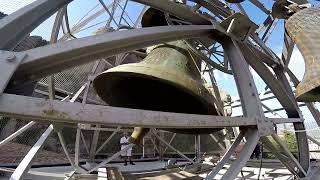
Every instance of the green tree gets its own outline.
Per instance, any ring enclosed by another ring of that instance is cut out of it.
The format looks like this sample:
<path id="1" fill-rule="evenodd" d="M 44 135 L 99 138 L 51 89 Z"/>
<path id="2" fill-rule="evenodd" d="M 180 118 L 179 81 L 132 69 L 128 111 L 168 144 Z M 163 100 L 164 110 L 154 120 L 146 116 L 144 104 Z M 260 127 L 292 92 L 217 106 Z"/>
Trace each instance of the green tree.
<path id="1" fill-rule="evenodd" d="M 292 151 L 297 151 L 298 147 L 295 135 L 294 133 L 287 130 L 285 130 L 283 131 L 283 135 L 282 139 L 286 144 L 289 150 Z"/>

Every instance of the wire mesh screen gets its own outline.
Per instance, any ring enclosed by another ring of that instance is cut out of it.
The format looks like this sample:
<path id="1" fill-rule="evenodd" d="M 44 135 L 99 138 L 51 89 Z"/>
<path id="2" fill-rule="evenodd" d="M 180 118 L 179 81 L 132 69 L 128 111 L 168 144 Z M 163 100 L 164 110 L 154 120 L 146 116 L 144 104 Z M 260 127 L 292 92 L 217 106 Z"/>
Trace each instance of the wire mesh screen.
<path id="1" fill-rule="evenodd" d="M 54 74 L 54 87 L 70 94 L 77 92 L 88 80 L 88 77 L 91 71 L 94 64 L 95 63 L 90 63 L 82 65 L 66 70 L 56 74 Z M 48 85 L 49 78 L 44 78 L 38 83 L 41 83 L 45 85 Z"/>
<path id="2" fill-rule="evenodd" d="M 43 133 L 49 125 L 48 123 L 36 123 L 21 134 L 9 142 L 1 146 L 0 147 L 0 166 L 17 166 L 27 154 L 32 147 L 38 140 Z M 58 140 L 54 133 L 48 137 L 45 144 L 36 157 L 32 165 L 46 165 L 62 163 L 68 163 L 68 161 L 64 155 L 61 151 L 61 149 L 58 145 Z M 15 119 L 7 117 L 2 117 L 0 123 L 0 127 L 1 131 L 0 138 L 1 142 L 3 140 L 30 122 L 23 120 Z"/>

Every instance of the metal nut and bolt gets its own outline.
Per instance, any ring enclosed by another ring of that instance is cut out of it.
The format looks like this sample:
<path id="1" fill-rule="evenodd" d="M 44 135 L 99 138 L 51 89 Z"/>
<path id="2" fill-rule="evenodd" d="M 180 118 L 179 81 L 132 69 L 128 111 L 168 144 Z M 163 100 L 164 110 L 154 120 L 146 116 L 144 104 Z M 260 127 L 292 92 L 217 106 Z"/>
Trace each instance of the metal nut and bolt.
<path id="1" fill-rule="evenodd" d="M 7 56 L 6 59 L 7 61 L 12 62 L 16 59 L 16 56 L 13 54 L 11 54 Z"/>

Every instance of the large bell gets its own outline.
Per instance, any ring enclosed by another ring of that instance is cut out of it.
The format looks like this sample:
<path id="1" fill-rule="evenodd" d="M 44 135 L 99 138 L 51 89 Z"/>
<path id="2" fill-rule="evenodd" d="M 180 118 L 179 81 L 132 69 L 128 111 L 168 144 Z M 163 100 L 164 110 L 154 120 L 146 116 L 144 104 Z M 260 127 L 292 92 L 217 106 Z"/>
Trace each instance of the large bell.
<path id="1" fill-rule="evenodd" d="M 289 35 L 297 45 L 303 56 L 305 61 L 305 73 L 302 81 L 298 85 L 296 89 L 296 100 L 304 102 L 320 101 L 320 38 L 320 8 L 307 8 L 297 12 L 288 19 L 285 26 L 287 31 Z"/>
<path id="2" fill-rule="evenodd" d="M 203 86 L 200 74 L 196 66 L 200 67 L 200 62 L 194 56 L 192 57 L 187 45 L 182 41 L 175 41 L 155 46 L 145 59 L 141 63 L 136 63 L 121 65 L 110 69 L 97 76 L 94 80 L 93 85 L 98 95 L 106 102 L 112 106 L 139 109 L 192 114 L 216 115 L 217 112 L 214 106 L 214 96 Z M 180 130 L 176 129 L 175 132 L 184 133 L 192 133 L 196 134 L 203 133 L 208 133 L 219 129 L 196 129 Z M 141 129 L 134 129 L 141 131 L 138 135 L 142 135 L 146 132 Z"/>

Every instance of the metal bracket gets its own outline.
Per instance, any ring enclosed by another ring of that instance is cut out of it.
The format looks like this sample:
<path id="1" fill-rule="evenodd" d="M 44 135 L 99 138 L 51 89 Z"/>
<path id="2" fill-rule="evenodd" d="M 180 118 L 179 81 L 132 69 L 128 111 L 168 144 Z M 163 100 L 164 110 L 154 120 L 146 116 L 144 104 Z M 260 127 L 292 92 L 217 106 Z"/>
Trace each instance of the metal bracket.
<path id="1" fill-rule="evenodd" d="M 222 26 L 225 28 L 228 35 L 233 36 L 231 37 L 240 41 L 246 41 L 252 32 L 255 32 L 256 29 L 258 29 L 258 26 L 247 17 L 244 15 L 240 13 L 236 13 L 232 15 L 228 17 L 228 18 L 221 22 L 221 26 Z"/>
<path id="2" fill-rule="evenodd" d="M 275 131 L 274 124 L 273 124 L 271 119 L 263 117 L 264 118 L 260 117 L 256 117 L 255 119 L 256 119 L 258 129 L 258 133 L 260 137 L 263 136 L 267 136 L 275 133 Z"/>
<path id="3" fill-rule="evenodd" d="M 0 94 L 2 94 L 11 78 L 13 74 L 18 67 L 21 61 L 24 59 L 25 55 L 24 53 L 17 53 L 9 51 L 1 51 L 0 49 L 0 70 L 1 74 L 0 83 Z"/>

